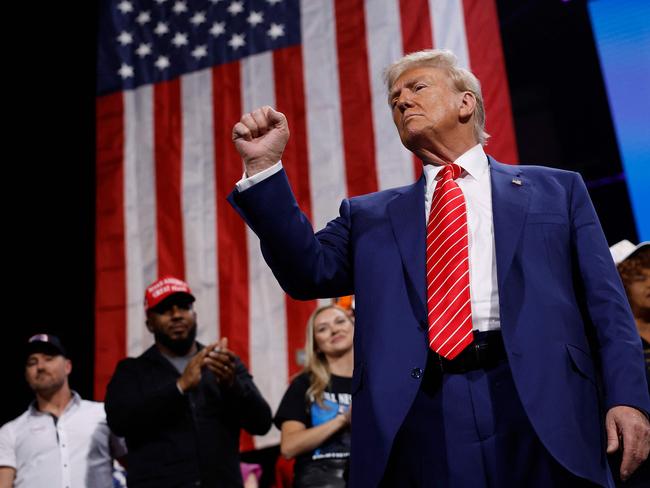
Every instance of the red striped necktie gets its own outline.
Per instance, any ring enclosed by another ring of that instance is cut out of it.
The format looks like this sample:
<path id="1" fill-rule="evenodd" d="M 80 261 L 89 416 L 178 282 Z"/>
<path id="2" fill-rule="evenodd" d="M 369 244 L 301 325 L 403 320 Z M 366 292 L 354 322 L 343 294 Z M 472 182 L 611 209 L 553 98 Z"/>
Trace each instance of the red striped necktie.
<path id="1" fill-rule="evenodd" d="M 462 168 L 455 164 L 447 164 L 440 171 L 441 176 L 434 191 L 427 227 L 426 252 L 428 328 L 429 345 L 435 352 L 448 359 L 453 359 L 468 345 L 473 341 L 469 279 L 469 261 L 467 215 L 465 200 L 462 191 L 454 180 L 460 176 Z"/>

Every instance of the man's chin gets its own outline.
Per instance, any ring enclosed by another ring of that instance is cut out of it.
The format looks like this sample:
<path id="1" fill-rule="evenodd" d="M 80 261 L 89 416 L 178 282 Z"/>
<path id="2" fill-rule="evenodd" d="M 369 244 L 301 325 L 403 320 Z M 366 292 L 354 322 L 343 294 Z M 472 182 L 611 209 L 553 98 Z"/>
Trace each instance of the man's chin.
<path id="1" fill-rule="evenodd" d="M 415 124 L 411 124 L 411 127 L 404 130 L 400 133 L 400 138 L 403 144 L 406 148 L 412 152 L 414 152 L 418 149 L 423 146 L 426 141 L 426 136 L 422 131 L 415 127 Z"/>
<path id="2" fill-rule="evenodd" d="M 50 382 L 43 382 L 41 383 L 31 384 L 31 389 L 36 393 L 42 396 L 50 396 L 60 390 L 64 383 Z"/>
<path id="3" fill-rule="evenodd" d="M 181 356 L 188 354 L 194 344 L 196 335 L 195 332 L 189 331 L 180 337 L 176 337 L 160 334 L 155 334 L 156 342 L 157 342 L 163 345 L 175 354 Z"/>

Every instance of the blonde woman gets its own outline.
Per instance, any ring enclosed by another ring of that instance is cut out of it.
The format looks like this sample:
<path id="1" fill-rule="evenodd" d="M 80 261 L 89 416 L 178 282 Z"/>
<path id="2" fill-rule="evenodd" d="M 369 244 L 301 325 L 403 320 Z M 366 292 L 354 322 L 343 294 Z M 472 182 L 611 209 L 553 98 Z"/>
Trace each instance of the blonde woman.
<path id="1" fill-rule="evenodd" d="M 294 488 L 334 488 L 345 487 L 344 473 L 350 453 L 350 439 L 351 387 L 353 367 L 353 342 L 354 324 L 344 309 L 336 305 L 328 305 L 315 310 L 308 321 L 306 336 L 306 365 L 304 371 L 293 380 L 282 400 L 274 421 L 281 432 L 281 453 L 287 458 L 296 458 L 294 470 Z"/>

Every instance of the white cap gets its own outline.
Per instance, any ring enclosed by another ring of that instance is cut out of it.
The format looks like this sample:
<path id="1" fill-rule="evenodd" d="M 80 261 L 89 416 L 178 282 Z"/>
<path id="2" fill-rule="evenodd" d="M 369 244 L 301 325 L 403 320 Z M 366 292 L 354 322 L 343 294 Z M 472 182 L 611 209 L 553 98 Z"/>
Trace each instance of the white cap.
<path id="1" fill-rule="evenodd" d="M 629 258 L 639 250 L 647 246 L 650 246 L 650 241 L 646 241 L 639 244 L 635 246 L 633 243 L 628 240 L 623 240 L 615 244 L 610 247 L 610 252 L 614 260 L 617 265 Z"/>

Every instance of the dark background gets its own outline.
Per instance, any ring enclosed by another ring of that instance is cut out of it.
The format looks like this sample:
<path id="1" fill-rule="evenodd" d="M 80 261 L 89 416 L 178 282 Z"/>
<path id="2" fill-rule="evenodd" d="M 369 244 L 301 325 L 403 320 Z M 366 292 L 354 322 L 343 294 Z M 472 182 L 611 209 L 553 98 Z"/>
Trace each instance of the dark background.
<path id="1" fill-rule="evenodd" d="M 85 398 L 93 397 L 94 201 L 95 18 L 97 9 L 94 2 L 41 2 L 36 6 L 12 7 L 22 10 L 6 15 L 22 29 L 20 34 L 5 34 L 7 55 L 3 60 L 6 83 L 3 116 L 6 128 L 3 203 L 5 218 L 6 296 L 12 299 L 4 302 L 1 347 L 1 374 L 6 388 L 0 402 L 0 425 L 23 412 L 32 396 L 24 383 L 22 350 L 25 340 L 36 331 L 57 333 L 66 345 L 74 366 L 70 384 Z M 585 1 L 537 0 L 497 0 L 520 159 L 524 162 L 541 164 L 579 171 L 586 180 L 610 245 L 624 238 L 637 241 L 632 215 Z"/>

